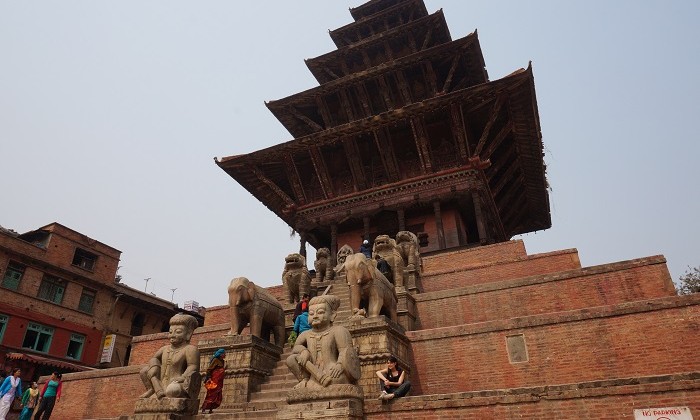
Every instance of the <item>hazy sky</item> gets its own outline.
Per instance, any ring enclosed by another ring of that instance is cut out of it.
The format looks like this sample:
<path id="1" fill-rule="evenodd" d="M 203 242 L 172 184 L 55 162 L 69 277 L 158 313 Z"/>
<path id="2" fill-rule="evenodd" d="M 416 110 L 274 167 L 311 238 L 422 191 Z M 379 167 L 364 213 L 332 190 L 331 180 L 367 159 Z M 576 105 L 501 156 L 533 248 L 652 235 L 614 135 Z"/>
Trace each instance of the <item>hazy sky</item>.
<path id="1" fill-rule="evenodd" d="M 23 233 L 56 221 L 122 251 L 121 274 L 128 285 L 148 291 L 165 298 L 181 303 L 190 298 L 205 306 L 226 304 L 226 287 L 231 278 L 244 275 L 262 286 L 280 285 L 284 256 L 299 249 L 298 237 L 291 239 L 288 227 L 214 164 L 213 158 L 246 153 L 292 139 L 263 104 L 318 85 L 302 61 L 336 49 L 327 32 L 353 21 L 347 9 L 362 3 L 333 0 L 265 1 L 0 1 L 0 225 Z M 477 30 L 491 81 L 499 79 L 532 61 L 547 165 L 553 228 L 523 237 L 529 254 L 577 247 L 584 267 L 659 254 L 665 255 L 674 280 L 689 266 L 700 265 L 700 226 L 698 106 L 700 95 L 700 1 L 505 1 L 425 0 L 429 13 L 443 8 L 453 40 Z"/>

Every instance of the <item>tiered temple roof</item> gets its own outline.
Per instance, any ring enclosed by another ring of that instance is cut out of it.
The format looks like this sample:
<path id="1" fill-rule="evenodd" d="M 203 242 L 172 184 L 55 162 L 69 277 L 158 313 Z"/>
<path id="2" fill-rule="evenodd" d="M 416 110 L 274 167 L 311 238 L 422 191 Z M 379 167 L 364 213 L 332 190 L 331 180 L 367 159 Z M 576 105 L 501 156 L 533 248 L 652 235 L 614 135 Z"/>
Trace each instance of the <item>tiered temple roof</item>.
<path id="1" fill-rule="evenodd" d="M 422 224 L 411 224 L 419 215 L 436 217 L 438 245 L 430 249 L 505 241 L 518 234 L 551 227 L 542 144 L 532 68 L 521 69 L 502 79 L 489 81 L 476 32 L 452 41 L 442 11 L 429 14 L 421 0 L 373 0 L 350 11 L 356 21 L 330 32 L 338 49 L 305 62 L 321 85 L 266 105 L 295 138 L 290 141 L 244 155 L 225 157 L 216 163 L 314 246 L 336 246 L 334 235 L 357 230 L 361 236 L 399 230 L 430 230 Z M 457 216 L 458 242 L 446 243 L 441 219 L 447 210 Z M 386 212 L 397 214 L 397 223 L 386 223 Z"/>

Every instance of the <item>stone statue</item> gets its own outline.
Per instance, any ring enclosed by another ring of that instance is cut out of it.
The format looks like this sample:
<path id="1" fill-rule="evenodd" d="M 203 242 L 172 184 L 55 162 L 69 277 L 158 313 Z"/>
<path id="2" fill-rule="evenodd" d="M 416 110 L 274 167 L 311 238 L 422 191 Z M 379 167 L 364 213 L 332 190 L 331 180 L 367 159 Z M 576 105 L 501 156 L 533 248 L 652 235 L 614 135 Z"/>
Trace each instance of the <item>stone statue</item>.
<path id="1" fill-rule="evenodd" d="M 285 362 L 291 371 L 300 382 L 294 386 L 293 391 L 305 392 L 308 388 L 310 399 L 332 396 L 337 396 L 350 393 L 361 398 L 363 393 L 357 384 L 361 374 L 359 358 L 353 345 L 350 333 L 345 327 L 333 325 L 340 303 L 338 297 L 331 295 L 323 295 L 312 298 L 309 304 L 309 319 L 312 329 L 305 331 L 298 337 L 290 355 Z"/>
<path id="2" fill-rule="evenodd" d="M 288 303 L 292 304 L 301 300 L 301 296 L 305 293 L 309 294 L 311 279 L 306 264 L 306 259 L 300 253 L 294 253 L 288 255 L 285 259 L 285 266 L 282 275 L 283 283 L 288 293 Z"/>
<path id="3" fill-rule="evenodd" d="M 316 272 L 315 281 L 320 282 L 333 279 L 333 268 L 331 265 L 330 254 L 330 250 L 324 247 L 318 249 L 316 253 L 316 259 L 314 263 L 314 268 Z"/>
<path id="4" fill-rule="evenodd" d="M 343 264 L 348 256 L 354 254 L 353 248 L 346 244 L 341 247 L 337 253 L 337 265 L 333 269 L 336 276 L 342 271 Z"/>
<path id="5" fill-rule="evenodd" d="M 416 270 L 420 273 L 421 267 L 418 238 L 415 234 L 409 231 L 399 231 L 396 236 L 396 246 L 402 258 L 405 267 L 409 270 Z"/>
<path id="6" fill-rule="evenodd" d="M 239 335 L 250 322 L 250 334 L 266 340 L 270 340 L 270 331 L 274 334 L 275 342 L 277 346 L 283 347 L 285 340 L 285 323 L 283 306 L 268 291 L 261 287 L 256 285 L 245 277 L 238 277 L 233 279 L 228 287 L 231 326 L 230 335 Z"/>
<path id="7" fill-rule="evenodd" d="M 388 263 L 391 268 L 391 278 L 387 279 L 397 287 L 404 287 L 404 264 L 400 253 L 396 246 L 396 241 L 387 235 L 380 235 L 375 238 L 373 248 L 373 257 L 378 255 Z"/>
<path id="8" fill-rule="evenodd" d="M 150 360 L 147 366 L 140 370 L 140 376 L 147 390 L 140 398 L 148 398 L 154 396 L 160 399 L 165 397 L 172 398 L 182 398 L 197 399 L 201 384 L 201 376 L 199 370 L 200 357 L 198 348 L 190 343 L 191 336 L 198 325 L 197 319 L 190 315 L 180 313 L 174 316 L 170 320 L 169 338 L 170 344 L 160 348 Z"/>
<path id="9" fill-rule="evenodd" d="M 346 280 L 350 290 L 350 304 L 354 315 L 366 308 L 366 312 L 369 317 L 373 317 L 378 316 L 383 313 L 395 322 L 397 321 L 397 297 L 394 287 L 376 267 L 373 262 L 361 254 L 354 254 L 347 257 L 344 263 L 344 267 L 346 274 Z"/>

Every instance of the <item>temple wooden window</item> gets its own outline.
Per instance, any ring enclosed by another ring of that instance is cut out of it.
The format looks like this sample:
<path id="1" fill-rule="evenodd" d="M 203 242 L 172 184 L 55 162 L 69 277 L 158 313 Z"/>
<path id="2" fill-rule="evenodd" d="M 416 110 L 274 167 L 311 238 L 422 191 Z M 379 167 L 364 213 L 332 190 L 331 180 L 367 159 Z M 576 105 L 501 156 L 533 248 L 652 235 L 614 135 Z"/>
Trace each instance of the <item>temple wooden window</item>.
<path id="1" fill-rule="evenodd" d="M 87 251 L 80 248 L 76 248 L 72 262 L 72 265 L 76 266 L 89 271 L 93 271 L 98 256 L 92 253 Z"/>
<path id="2" fill-rule="evenodd" d="M 20 282 L 24 274 L 26 268 L 24 265 L 17 263 L 13 261 L 10 261 L 5 271 L 2 283 L 2 287 L 13 290 L 18 290 Z"/>

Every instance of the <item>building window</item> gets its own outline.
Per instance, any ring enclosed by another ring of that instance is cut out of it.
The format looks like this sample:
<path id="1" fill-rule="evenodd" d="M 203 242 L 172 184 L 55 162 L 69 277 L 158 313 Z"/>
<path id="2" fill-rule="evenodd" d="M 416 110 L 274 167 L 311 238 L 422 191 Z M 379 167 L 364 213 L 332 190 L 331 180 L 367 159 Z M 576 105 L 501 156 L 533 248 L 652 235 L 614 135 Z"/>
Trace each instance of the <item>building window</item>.
<path id="1" fill-rule="evenodd" d="M 0 343 L 1 343 L 3 338 L 4 332 L 8 323 L 9 319 L 10 318 L 6 315 L 0 314 Z"/>
<path id="2" fill-rule="evenodd" d="M 91 290 L 83 289 L 78 306 L 78 310 L 87 313 L 93 313 L 93 307 L 95 299 L 96 292 Z"/>
<path id="3" fill-rule="evenodd" d="M 23 342 L 22 347 L 34 350 L 40 352 L 47 353 L 50 347 L 52 337 L 54 332 L 53 328 L 30 322 L 28 325 L 26 334 Z"/>
<path id="4" fill-rule="evenodd" d="M 98 256 L 94 254 L 80 248 L 76 248 L 76 249 L 72 263 L 75 266 L 91 271 L 93 270 Z"/>
<path id="5" fill-rule="evenodd" d="M 85 336 L 77 334 L 71 334 L 70 340 L 67 352 L 66 357 L 77 360 L 80 360 L 85 340 Z"/>
<path id="6" fill-rule="evenodd" d="M 25 266 L 11 261 L 8 265 L 5 272 L 2 283 L 2 287 L 14 290 L 18 289 L 20 281 L 23 276 L 25 270 Z"/>
<path id="7" fill-rule="evenodd" d="M 56 277 L 45 275 L 43 279 L 39 289 L 38 298 L 50 301 L 57 304 L 61 304 L 65 289 L 65 282 L 61 280 Z"/>

